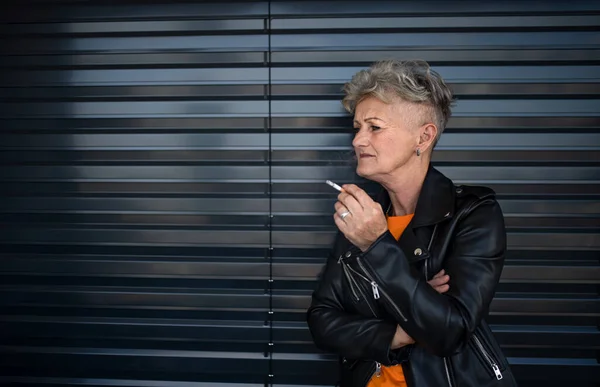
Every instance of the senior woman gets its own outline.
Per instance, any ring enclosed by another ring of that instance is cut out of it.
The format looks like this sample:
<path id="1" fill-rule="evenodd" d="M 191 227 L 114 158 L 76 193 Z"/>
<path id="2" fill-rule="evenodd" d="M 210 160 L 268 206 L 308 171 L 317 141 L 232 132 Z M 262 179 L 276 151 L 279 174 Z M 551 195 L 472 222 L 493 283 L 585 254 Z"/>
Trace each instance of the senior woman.
<path id="1" fill-rule="evenodd" d="M 485 320 L 502 271 L 506 247 L 506 236 L 503 214 L 492 190 L 482 186 L 458 186 L 430 165 L 432 152 L 451 114 L 452 93 L 442 78 L 423 61 L 388 61 L 376 62 L 369 69 L 360 71 L 345 85 L 343 105 L 354 117 L 355 136 L 352 143 L 358 162 L 356 169 L 358 175 L 379 184 L 382 188 L 375 201 L 357 185 L 345 184 L 335 205 L 334 221 L 339 231 L 307 312 L 308 324 L 315 344 L 320 348 L 340 355 L 340 386 L 479 387 L 516 385 L 512 372 Z"/>

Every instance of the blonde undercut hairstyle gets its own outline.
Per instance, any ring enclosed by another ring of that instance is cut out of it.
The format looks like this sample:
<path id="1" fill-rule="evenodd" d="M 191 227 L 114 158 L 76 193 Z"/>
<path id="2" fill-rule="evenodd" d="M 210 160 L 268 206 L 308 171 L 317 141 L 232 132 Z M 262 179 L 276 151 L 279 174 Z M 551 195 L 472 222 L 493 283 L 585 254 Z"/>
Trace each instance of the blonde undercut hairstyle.
<path id="1" fill-rule="evenodd" d="M 431 119 L 437 127 L 438 131 L 434 144 L 436 144 L 444 130 L 451 115 L 451 109 L 454 99 L 452 92 L 441 76 L 424 60 L 385 60 L 373 63 L 368 69 L 359 71 L 352 77 L 351 81 L 346 83 L 343 88 L 345 95 L 342 101 L 343 106 L 350 114 L 354 114 L 357 104 L 367 97 L 372 96 L 386 103 L 390 103 L 395 98 L 423 105 L 429 108 L 432 115 Z"/>

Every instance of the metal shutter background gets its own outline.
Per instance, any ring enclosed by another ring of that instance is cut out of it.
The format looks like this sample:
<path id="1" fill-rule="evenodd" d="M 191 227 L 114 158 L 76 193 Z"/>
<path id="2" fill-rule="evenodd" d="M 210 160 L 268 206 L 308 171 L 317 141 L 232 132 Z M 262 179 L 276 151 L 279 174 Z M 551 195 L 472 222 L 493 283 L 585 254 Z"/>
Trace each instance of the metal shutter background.
<path id="1" fill-rule="evenodd" d="M 98 1 L 24 6 L 11 12 L 19 20 L 37 23 L 4 25 L 8 56 L 3 58 L 2 159 L 3 200 L 1 206 L 3 224 L 1 270 L 2 345 L 3 374 L 33 377 L 36 383 L 111 385 L 127 385 L 126 379 L 137 379 L 139 386 L 177 385 L 171 381 L 205 382 L 204 386 L 232 385 L 241 381 L 262 387 L 270 370 L 266 353 L 270 332 L 268 324 L 269 223 L 268 108 L 268 36 L 265 26 L 268 10 L 267 2 L 234 4 L 153 4 Z"/>
<path id="2" fill-rule="evenodd" d="M 331 214 L 335 194 L 323 181 L 351 182 L 349 118 L 340 110 L 340 85 L 359 69 L 385 57 L 426 59 L 451 83 L 459 99 L 453 117 L 434 154 L 434 164 L 458 183 L 486 184 L 498 191 L 509 229 L 509 258 L 489 319 L 522 385 L 596 386 L 600 378 L 597 359 L 600 346 L 598 296 L 599 277 L 599 114 L 600 4 L 586 1 L 325 2 L 301 1 L 181 3 L 29 1 L 16 8 L 3 6 L 0 121 L 1 160 L 0 351 L 0 381 L 39 385 L 183 386 L 200 379 L 208 386 L 273 383 L 280 386 L 331 385 L 336 381 L 334 356 L 316 352 L 304 323 L 304 312 L 334 232 Z"/>

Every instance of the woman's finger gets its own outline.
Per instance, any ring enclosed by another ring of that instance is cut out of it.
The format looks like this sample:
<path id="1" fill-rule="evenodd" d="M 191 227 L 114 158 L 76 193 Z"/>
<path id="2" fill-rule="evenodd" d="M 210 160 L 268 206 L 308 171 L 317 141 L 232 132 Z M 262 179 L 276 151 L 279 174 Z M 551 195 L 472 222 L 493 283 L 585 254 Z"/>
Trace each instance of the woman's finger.
<path id="1" fill-rule="evenodd" d="M 369 208 L 375 203 L 373 199 L 362 189 L 354 184 L 344 184 L 342 187 L 345 191 L 354 197 L 361 206 L 363 208 Z"/>
<path id="2" fill-rule="evenodd" d="M 338 213 L 334 213 L 336 214 L 333 214 L 334 222 L 339 230 L 343 232 L 345 232 L 345 230 L 347 226 L 345 222 L 341 218 L 339 214 Z"/>
<path id="3" fill-rule="evenodd" d="M 335 210 L 338 214 L 342 213 L 349 210 L 348 209 L 343 203 L 342 203 L 338 201 L 334 205 Z"/>
<path id="4" fill-rule="evenodd" d="M 444 293 L 448 291 L 449 289 L 449 285 L 445 284 L 447 285 L 443 285 L 435 287 L 434 286 L 434 290 L 435 290 L 439 293 Z"/>
<path id="5" fill-rule="evenodd" d="M 349 194 L 344 192 L 343 192 L 338 195 L 338 199 L 348 210 L 349 211 L 354 214 L 358 214 L 362 212 L 363 210 L 362 206 L 360 205 L 356 199 L 356 198 Z"/>
<path id="6" fill-rule="evenodd" d="M 432 278 L 438 278 L 444 275 L 445 273 L 444 269 L 442 269 Z"/>
<path id="7" fill-rule="evenodd" d="M 431 286 L 435 287 L 440 286 L 446 284 L 449 280 L 449 276 L 447 275 L 443 275 L 443 276 L 435 278 L 435 277 L 429 281 L 428 282 Z"/>

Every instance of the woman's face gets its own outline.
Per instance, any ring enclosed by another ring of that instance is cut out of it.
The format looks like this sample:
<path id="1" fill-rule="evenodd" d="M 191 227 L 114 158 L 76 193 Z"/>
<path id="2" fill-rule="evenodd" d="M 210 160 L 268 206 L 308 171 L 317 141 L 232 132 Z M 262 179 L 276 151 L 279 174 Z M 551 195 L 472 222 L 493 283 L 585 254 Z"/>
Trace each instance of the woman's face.
<path id="1" fill-rule="evenodd" d="M 386 181 L 386 177 L 402 168 L 410 166 L 417 156 L 416 151 L 419 146 L 423 123 L 422 106 L 397 99 L 388 104 L 374 97 L 368 97 L 357 104 L 354 117 L 355 136 L 352 143 L 358 162 L 356 173 L 362 177 L 382 183 Z"/>

